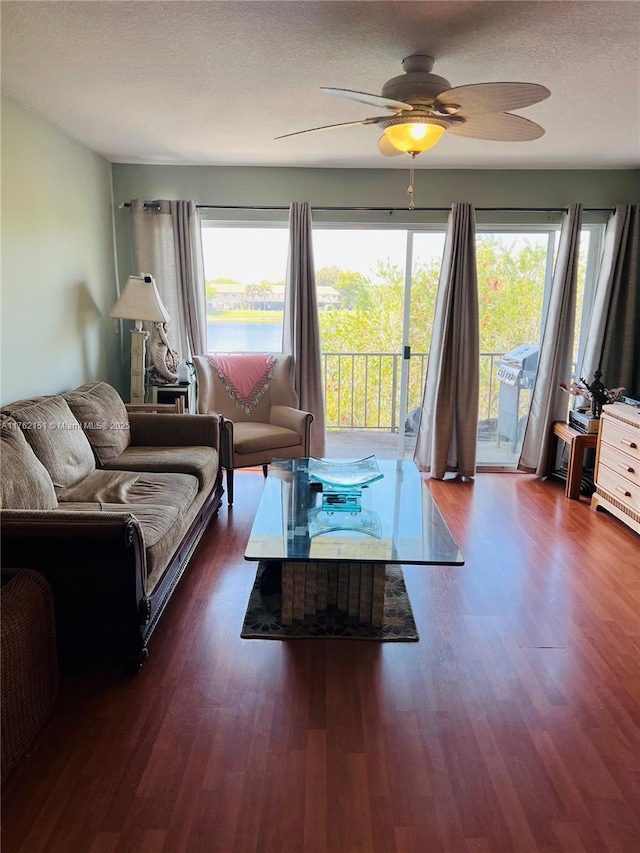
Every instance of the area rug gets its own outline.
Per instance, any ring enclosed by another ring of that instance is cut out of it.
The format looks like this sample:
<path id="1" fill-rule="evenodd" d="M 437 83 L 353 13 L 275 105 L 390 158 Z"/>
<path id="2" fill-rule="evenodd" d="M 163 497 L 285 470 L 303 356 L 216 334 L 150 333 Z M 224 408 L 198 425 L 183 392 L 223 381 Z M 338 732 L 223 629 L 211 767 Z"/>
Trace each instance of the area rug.
<path id="1" fill-rule="evenodd" d="M 383 626 L 379 628 L 359 624 L 358 620 L 332 609 L 314 616 L 305 617 L 305 621 L 289 626 L 281 626 L 281 593 L 265 596 L 260 595 L 260 578 L 263 566 L 259 564 L 254 585 L 250 597 L 241 635 L 244 639 L 287 639 L 332 638 L 383 641 L 418 641 L 419 638 L 401 567 L 397 565 L 387 565 L 386 570 L 385 597 Z"/>

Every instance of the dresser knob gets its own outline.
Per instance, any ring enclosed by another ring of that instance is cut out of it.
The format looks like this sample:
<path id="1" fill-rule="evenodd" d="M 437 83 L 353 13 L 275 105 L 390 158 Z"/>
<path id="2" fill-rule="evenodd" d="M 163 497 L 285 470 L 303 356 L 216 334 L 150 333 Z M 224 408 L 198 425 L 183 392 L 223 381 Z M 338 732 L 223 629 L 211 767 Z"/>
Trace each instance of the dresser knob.
<path id="1" fill-rule="evenodd" d="M 622 494 L 626 497 L 632 497 L 631 492 L 627 491 L 620 487 L 616 487 L 616 491 L 621 493 Z"/>

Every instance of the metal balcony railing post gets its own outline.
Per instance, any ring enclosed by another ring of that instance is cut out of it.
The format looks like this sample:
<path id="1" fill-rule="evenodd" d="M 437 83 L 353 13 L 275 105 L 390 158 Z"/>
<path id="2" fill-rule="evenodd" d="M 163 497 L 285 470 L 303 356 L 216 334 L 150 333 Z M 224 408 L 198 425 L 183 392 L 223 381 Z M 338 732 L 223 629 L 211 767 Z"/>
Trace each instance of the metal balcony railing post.
<path id="1" fill-rule="evenodd" d="M 369 391 L 368 385 L 369 379 L 369 356 L 367 353 L 365 356 L 365 381 L 364 386 L 365 390 L 364 409 L 364 422 L 366 427 L 368 420 L 368 413 Z"/>
<path id="2" fill-rule="evenodd" d="M 391 432 L 397 432 L 397 403 L 396 399 L 397 391 L 397 357 L 394 353 L 392 356 L 392 381 L 391 402 L 392 406 L 391 415 Z"/>

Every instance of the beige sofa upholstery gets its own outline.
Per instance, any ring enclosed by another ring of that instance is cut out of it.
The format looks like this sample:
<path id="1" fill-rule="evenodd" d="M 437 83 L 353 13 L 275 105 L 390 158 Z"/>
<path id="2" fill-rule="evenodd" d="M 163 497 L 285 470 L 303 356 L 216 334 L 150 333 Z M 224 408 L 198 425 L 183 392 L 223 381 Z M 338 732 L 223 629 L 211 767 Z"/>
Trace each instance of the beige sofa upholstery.
<path id="1" fill-rule="evenodd" d="M 233 473 L 235 469 L 262 465 L 265 470 L 274 457 L 303 458 L 309 456 L 310 432 L 313 415 L 299 409 L 299 401 L 291 380 L 291 356 L 273 352 L 273 363 L 266 386 L 252 405 L 243 407 L 230 393 L 210 357 L 194 356 L 198 385 L 198 412 L 203 413 L 215 413 L 221 417 L 221 460 L 226 472 L 226 486 L 228 503 L 233 504 Z M 242 356 L 229 356 L 230 360 L 241 362 Z"/>
<path id="2" fill-rule="evenodd" d="M 48 579 L 53 589 L 62 659 L 77 657 L 78 651 L 99 652 L 130 662 L 142 661 L 152 632 L 203 531 L 221 504 L 222 490 L 219 452 L 219 419 L 215 416 L 137 412 L 129 413 L 115 389 L 105 383 L 91 383 L 68 393 L 19 401 L 4 407 L 0 416 L 2 555 L 3 565 L 36 569 Z"/>

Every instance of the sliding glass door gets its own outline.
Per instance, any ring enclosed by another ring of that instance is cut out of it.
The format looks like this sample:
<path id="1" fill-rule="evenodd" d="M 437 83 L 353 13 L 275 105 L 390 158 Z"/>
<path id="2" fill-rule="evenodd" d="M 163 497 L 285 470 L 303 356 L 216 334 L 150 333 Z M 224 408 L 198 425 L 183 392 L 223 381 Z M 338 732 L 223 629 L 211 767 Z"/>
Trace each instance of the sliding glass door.
<path id="1" fill-rule="evenodd" d="M 444 225 L 416 228 L 363 225 L 314 225 L 314 252 L 325 392 L 328 456 L 355 458 L 374 453 L 382 458 L 413 457 L 428 360 L 445 234 Z M 480 338 L 480 388 L 477 459 L 479 468 L 514 468 L 519 455 L 534 379 L 558 236 L 558 226 L 481 226 L 477 227 L 477 250 Z M 208 344 L 211 352 L 278 350 L 282 347 L 282 315 L 288 239 L 286 223 L 203 226 L 207 296 Z M 592 287 L 600 255 L 602 226 L 586 226 L 582 233 L 576 328 L 576 354 L 580 345 L 579 331 L 582 314 L 588 317 Z"/>
<path id="2" fill-rule="evenodd" d="M 314 228 L 314 257 L 319 300 L 327 288 L 332 288 L 339 296 L 337 303 L 320 307 L 321 346 L 326 398 L 326 420 L 331 453 L 347 456 L 376 454 L 387 458 L 396 456 L 398 430 L 401 426 L 400 401 L 405 291 L 406 231 L 370 228 L 327 228 Z"/>
<path id="3" fill-rule="evenodd" d="M 407 251 L 405 301 L 405 314 L 403 352 L 404 356 L 401 392 L 401 426 L 398 443 L 398 458 L 412 458 L 414 453 L 428 361 L 445 235 L 443 230 L 433 231 L 407 232 Z"/>
<path id="4" fill-rule="evenodd" d="M 480 385 L 477 462 L 480 466 L 515 467 L 519 455 L 537 368 L 545 297 L 551 277 L 556 235 L 556 230 L 528 231 L 519 230 L 513 232 L 504 230 L 482 230 L 477 234 L 476 247 L 478 278 L 480 340 Z"/>

